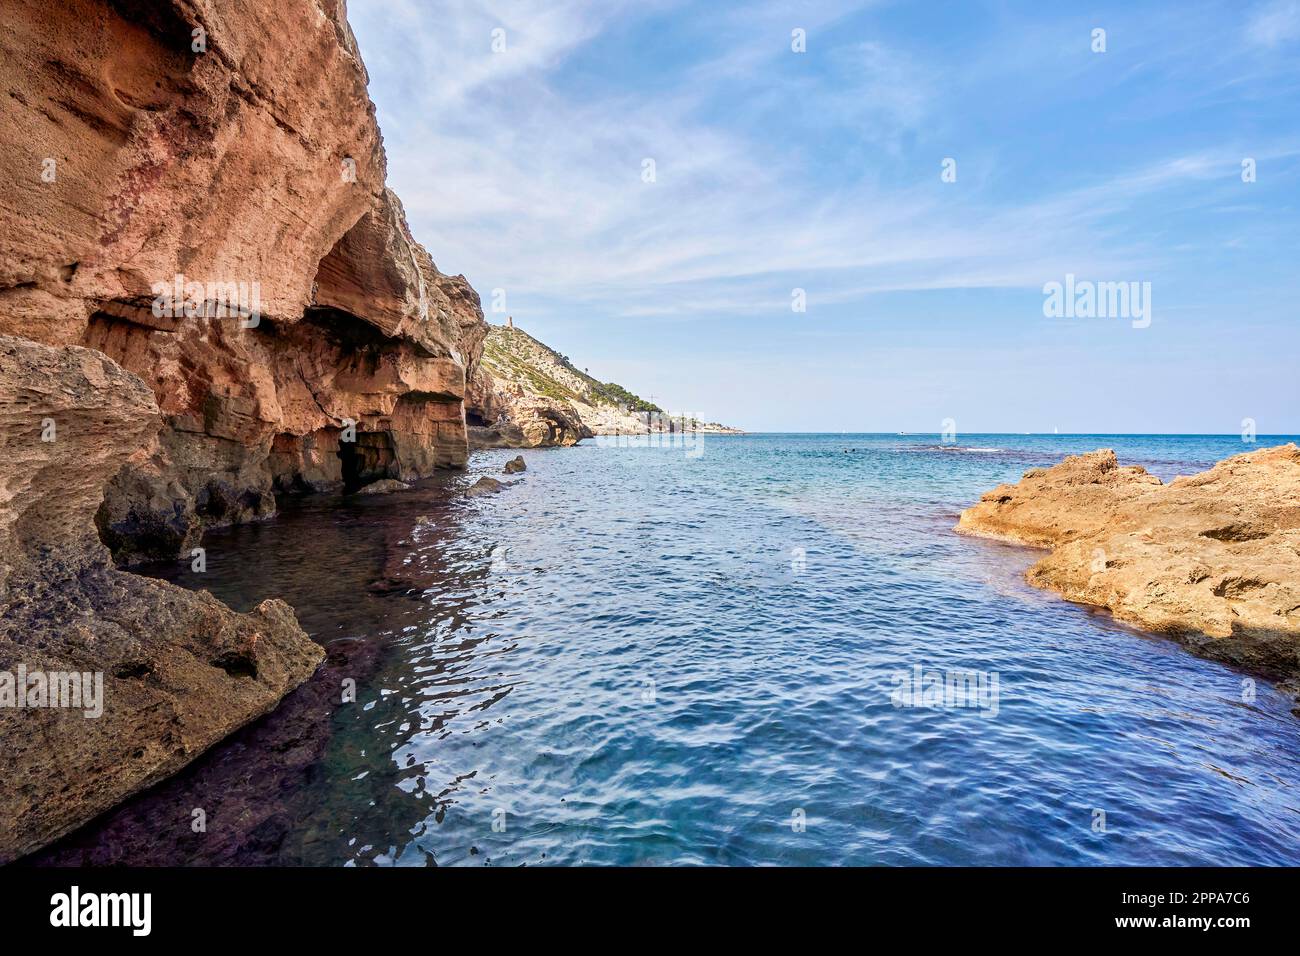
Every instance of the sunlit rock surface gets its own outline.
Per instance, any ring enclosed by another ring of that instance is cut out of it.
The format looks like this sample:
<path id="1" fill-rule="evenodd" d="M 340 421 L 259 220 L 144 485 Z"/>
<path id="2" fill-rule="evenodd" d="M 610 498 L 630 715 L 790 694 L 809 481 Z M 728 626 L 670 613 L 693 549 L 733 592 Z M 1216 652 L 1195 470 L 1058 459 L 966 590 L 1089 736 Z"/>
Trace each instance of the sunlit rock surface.
<path id="1" fill-rule="evenodd" d="M 385 159 L 362 64 L 341 2 L 220 0 L 160 3 L 12 0 L 0 36 L 0 76 L 7 95 L 0 140 L 0 331 L 53 345 L 80 344 L 100 350 L 148 384 L 163 415 L 162 431 L 111 481 L 97 521 L 119 561 L 184 555 L 206 528 L 273 515 L 276 492 L 420 477 L 439 467 L 462 467 L 468 457 L 462 400 L 486 330 L 476 294 L 463 277 L 444 276 L 409 232 L 398 198 L 385 188 Z M 233 302 L 246 312 L 218 317 L 185 314 L 186 300 L 209 311 Z M 182 290 L 164 304 L 180 307 L 157 309 L 162 288 Z"/>
<path id="2" fill-rule="evenodd" d="M 1110 609 L 1117 617 L 1145 628 L 1171 634 L 1207 656 L 1295 679 L 1300 673 L 1300 449 L 1292 443 L 1233 456 L 1202 473 L 1165 484 L 1139 467 L 1120 467 L 1112 450 L 1069 457 L 1050 469 L 1031 469 L 1019 483 L 1000 486 L 962 513 L 956 531 L 1052 549 L 1027 572 L 1030 583 L 1061 592 L 1065 598 Z"/>

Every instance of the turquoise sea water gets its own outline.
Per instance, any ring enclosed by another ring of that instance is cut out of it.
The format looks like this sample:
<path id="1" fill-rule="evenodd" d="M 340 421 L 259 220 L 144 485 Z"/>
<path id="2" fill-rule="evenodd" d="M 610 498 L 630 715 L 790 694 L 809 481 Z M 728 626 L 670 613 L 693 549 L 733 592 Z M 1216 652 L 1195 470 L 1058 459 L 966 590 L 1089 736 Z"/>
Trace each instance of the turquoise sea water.
<path id="1" fill-rule="evenodd" d="M 1238 437 L 965 435 L 948 448 L 935 435 L 703 435 L 697 447 L 629 447 L 627 440 L 524 453 L 529 471 L 501 495 L 468 500 L 454 493 L 483 474 L 498 475 L 513 451 L 475 454 L 469 474 L 443 475 L 408 493 L 363 499 L 310 498 L 287 504 L 276 521 L 208 536 L 208 573 L 168 575 L 243 607 L 277 594 L 294 604 L 305 627 L 332 651 L 332 663 L 315 680 L 320 723 L 293 735 L 282 758 L 249 736 L 204 758 L 179 791 L 163 789 L 73 844 L 93 860 L 96 845 L 175 804 L 220 803 L 260 776 L 240 769 L 260 748 L 271 779 L 282 762 L 295 769 L 240 812 L 252 822 L 221 861 L 327 864 L 1300 864 L 1300 724 L 1285 696 L 1260 680 L 1249 698 L 1245 676 L 1022 582 L 1036 552 L 952 534 L 958 512 L 997 484 L 1072 453 L 1105 447 L 1167 479 L 1250 449 Z M 919 667 L 921 675 L 973 673 L 983 689 L 935 707 L 901 705 Z M 151 856 L 157 835 L 113 857 L 123 862 L 186 862 Z M 273 840 L 256 810 L 268 801 L 280 807 Z M 356 703 L 338 702 L 348 677 L 357 682 Z M 202 862 L 207 842 L 180 851 Z M 1258 448 L 1294 439 L 1260 437 Z"/>

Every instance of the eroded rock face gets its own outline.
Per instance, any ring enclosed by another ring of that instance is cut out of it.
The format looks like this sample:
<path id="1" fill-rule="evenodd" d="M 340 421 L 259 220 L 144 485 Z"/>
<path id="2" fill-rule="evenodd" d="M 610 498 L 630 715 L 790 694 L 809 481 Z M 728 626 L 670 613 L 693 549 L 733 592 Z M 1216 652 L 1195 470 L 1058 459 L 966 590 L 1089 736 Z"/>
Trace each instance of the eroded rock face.
<path id="1" fill-rule="evenodd" d="M 571 446 L 593 435 L 573 409 L 563 402 L 527 392 L 523 386 L 501 382 L 482 372 L 472 384 L 468 403 L 469 415 L 468 439 L 474 448 L 525 448 Z"/>
<path id="2" fill-rule="evenodd" d="M 1205 472 L 1164 484 L 1138 467 L 1119 467 L 1113 450 L 1069 457 L 1053 468 L 1030 470 L 1018 484 L 999 486 L 962 514 L 956 531 L 1053 549 L 1027 572 L 1030 583 L 1061 592 L 1066 598 L 1110 609 L 1120 619 L 1175 636 L 1207 656 L 1292 679 L 1300 677 L 1300 449 L 1290 444 L 1231 457 Z"/>
<path id="3" fill-rule="evenodd" d="M 0 334 L 0 506 L 0 705 L 0 761 L 9 777 L 0 794 L 0 862 L 11 860 L 60 836 L 131 795 L 172 774 L 218 740 L 267 711 L 312 673 L 324 652 L 299 629 L 292 610 L 282 602 L 268 599 L 247 615 L 235 613 L 211 596 L 116 570 L 92 523 L 105 481 L 160 428 L 159 409 L 145 384 L 99 352 L 74 346 L 54 348 Z M 20 674 L 88 675 L 86 689 L 101 681 L 94 708 L 83 694 L 82 707 L 18 707 L 16 696 L 6 702 L 5 677 Z"/>
<path id="4" fill-rule="evenodd" d="M 126 0 L 10 0 L 0 36 L 0 77 L 7 95 L 0 142 L 0 331 L 55 345 L 82 344 L 102 351 L 148 384 L 163 415 L 163 429 L 111 482 L 97 521 L 119 560 L 185 555 L 207 527 L 269 516 L 277 492 L 415 478 L 441 467 L 463 467 L 467 454 L 462 398 L 486 332 L 477 295 L 463 278 L 443 275 L 410 233 L 398 199 L 384 187 L 385 159 L 362 64 L 340 0 L 178 0 L 147 5 Z M 235 316 L 198 316 L 232 300 L 245 308 Z"/>

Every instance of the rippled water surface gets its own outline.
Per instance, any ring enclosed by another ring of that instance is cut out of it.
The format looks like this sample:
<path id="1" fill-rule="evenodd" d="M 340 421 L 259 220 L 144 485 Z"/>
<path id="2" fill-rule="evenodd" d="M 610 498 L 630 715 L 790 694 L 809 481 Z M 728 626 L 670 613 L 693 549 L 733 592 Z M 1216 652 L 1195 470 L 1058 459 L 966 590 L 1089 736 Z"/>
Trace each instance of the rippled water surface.
<path id="1" fill-rule="evenodd" d="M 274 785 L 279 823 L 260 819 L 234 851 L 236 861 L 330 864 L 1300 864 L 1300 725 L 1287 698 L 1262 680 L 1247 703 L 1242 675 L 1023 583 L 1033 551 L 953 535 L 957 512 L 998 483 L 1071 453 L 1104 446 L 1166 478 L 1244 451 L 1236 438 L 964 435 L 957 451 L 929 436 L 767 435 L 703 438 L 699 451 L 597 444 L 524 453 L 529 470 L 501 495 L 468 500 L 455 493 L 481 474 L 498 474 L 511 452 L 477 453 L 468 475 L 443 475 L 408 493 L 363 499 L 304 498 L 272 522 L 208 536 L 208 573 L 175 575 L 244 609 L 266 596 L 284 596 L 332 657 L 297 709 L 317 721 L 274 748 L 248 735 L 202 759 L 184 798 L 165 790 L 144 798 L 138 815 L 156 820 L 163 804 L 220 798 L 295 759 L 295 773 Z M 898 676 L 916 669 L 997 673 L 997 696 L 967 707 L 895 707 Z M 343 680 L 356 680 L 357 702 L 337 702 Z M 265 774 L 245 770 L 254 758 L 271 766 Z"/>

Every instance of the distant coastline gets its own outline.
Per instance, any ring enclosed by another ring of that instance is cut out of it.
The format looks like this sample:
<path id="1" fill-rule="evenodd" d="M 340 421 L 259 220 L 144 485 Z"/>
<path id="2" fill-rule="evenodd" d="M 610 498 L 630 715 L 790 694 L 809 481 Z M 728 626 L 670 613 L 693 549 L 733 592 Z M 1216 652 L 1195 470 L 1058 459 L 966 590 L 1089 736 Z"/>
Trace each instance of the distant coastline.
<path id="1" fill-rule="evenodd" d="M 603 382 L 514 324 L 512 318 L 507 325 L 488 324 L 481 360 L 471 373 L 466 399 L 466 417 L 470 444 L 475 447 L 544 447 L 573 445 L 585 438 L 606 435 L 694 433 L 715 434 L 742 434 L 738 430 L 692 413 L 672 412 L 614 382 Z"/>

